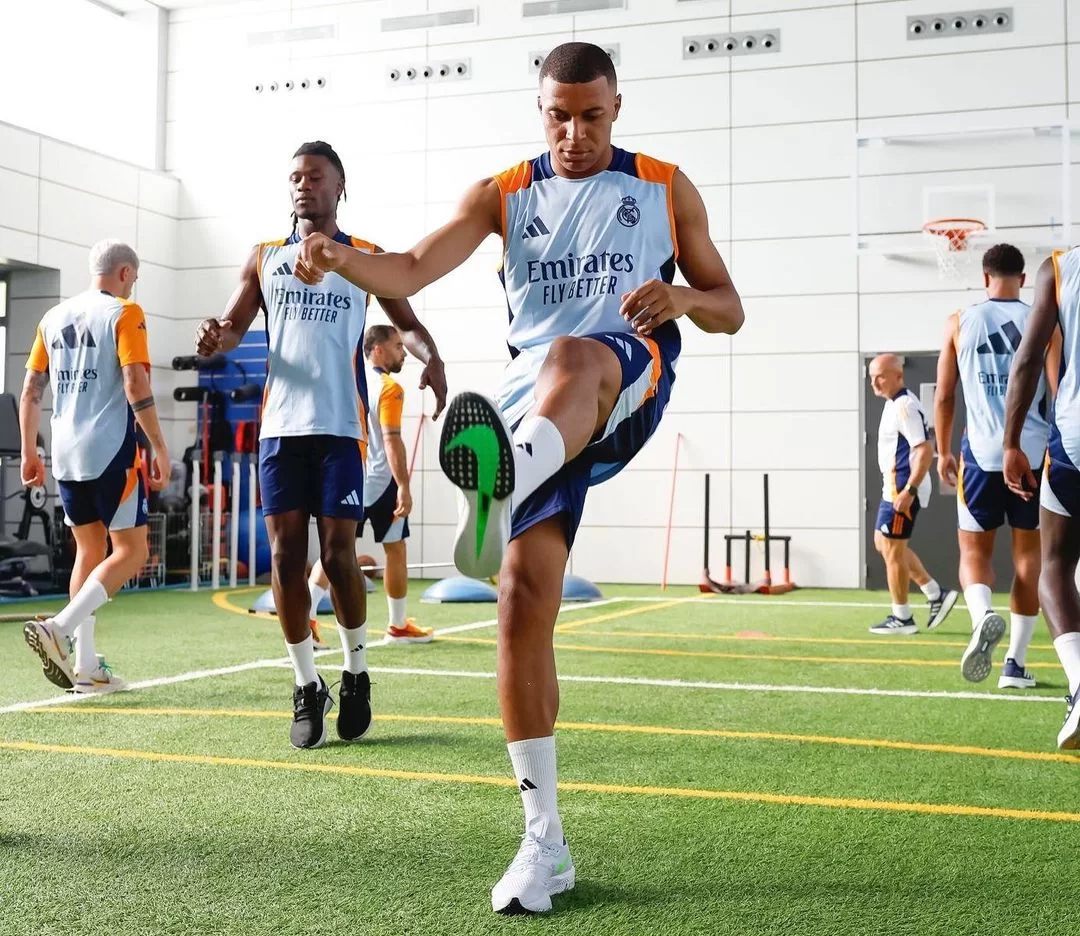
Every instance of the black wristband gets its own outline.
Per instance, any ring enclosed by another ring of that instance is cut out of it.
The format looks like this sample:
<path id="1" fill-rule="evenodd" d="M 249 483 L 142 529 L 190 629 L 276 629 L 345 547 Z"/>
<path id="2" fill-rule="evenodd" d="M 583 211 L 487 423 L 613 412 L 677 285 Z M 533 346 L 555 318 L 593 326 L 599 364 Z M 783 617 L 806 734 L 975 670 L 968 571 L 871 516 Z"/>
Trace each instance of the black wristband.
<path id="1" fill-rule="evenodd" d="M 908 484 L 905 489 L 907 493 L 911 494 L 913 497 L 917 497 L 919 492 L 918 487 L 912 484 Z"/>

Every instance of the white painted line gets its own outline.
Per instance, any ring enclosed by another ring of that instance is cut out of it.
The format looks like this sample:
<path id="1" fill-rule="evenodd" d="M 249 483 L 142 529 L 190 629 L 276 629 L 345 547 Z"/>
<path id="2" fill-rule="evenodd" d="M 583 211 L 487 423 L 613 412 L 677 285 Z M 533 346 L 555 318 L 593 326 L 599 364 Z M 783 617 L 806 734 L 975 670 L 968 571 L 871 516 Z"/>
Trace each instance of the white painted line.
<path id="1" fill-rule="evenodd" d="M 937 699 L 1013 702 L 1052 702 L 1062 704 L 1063 696 L 997 694 L 989 692 L 890 690 L 886 689 L 765 684 L 755 684 L 621 677 L 566 675 L 559 674 L 560 683 L 589 683 L 729 691 L 799 693 Z M 400 667 L 370 667 L 372 673 L 442 677 L 492 679 L 496 678 L 496 672 L 448 670 Z"/>
<path id="2" fill-rule="evenodd" d="M 763 597 L 753 598 L 748 596 L 743 598 L 717 597 L 684 597 L 683 603 L 733 605 L 748 608 L 770 608 L 774 610 L 785 607 L 890 609 L 892 605 L 886 602 L 792 600 Z M 673 600 L 672 595 L 656 595 L 654 596 L 630 596 L 612 600 L 621 602 L 658 603 Z M 966 610 L 966 605 L 958 601 L 953 608 Z M 993 610 L 1008 611 L 1007 606 L 995 606 Z M 915 607 L 927 607 L 927 605 L 915 603 Z"/>

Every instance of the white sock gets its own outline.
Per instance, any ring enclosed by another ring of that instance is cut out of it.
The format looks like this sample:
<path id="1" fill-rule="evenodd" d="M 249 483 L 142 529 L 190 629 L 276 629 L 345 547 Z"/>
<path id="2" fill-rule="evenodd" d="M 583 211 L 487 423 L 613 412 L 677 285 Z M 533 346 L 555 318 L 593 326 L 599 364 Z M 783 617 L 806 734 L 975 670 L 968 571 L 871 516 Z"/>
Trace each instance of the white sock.
<path id="1" fill-rule="evenodd" d="M 903 621 L 906 621 L 912 618 L 912 612 L 909 604 L 896 604 L 895 602 L 892 606 L 892 612 L 893 616 Z"/>
<path id="2" fill-rule="evenodd" d="M 991 610 L 992 594 L 990 587 L 983 584 L 973 584 L 964 589 L 964 595 L 970 616 L 973 630 L 980 623 L 987 612 Z"/>
<path id="3" fill-rule="evenodd" d="M 941 597 L 942 591 L 939 585 L 935 579 L 931 578 L 927 583 L 921 586 L 920 589 L 928 601 L 932 602 L 937 600 Z"/>
<path id="4" fill-rule="evenodd" d="M 557 781 L 555 740 L 553 736 L 507 743 L 508 750 L 524 806 L 526 830 L 543 840 L 560 844 L 563 840 L 562 824 L 557 808 Z"/>
<path id="5" fill-rule="evenodd" d="M 367 670 L 366 657 L 367 633 L 367 626 L 366 622 L 358 628 L 348 629 L 338 623 L 338 630 L 344 656 L 344 670 L 352 674 L 358 674 Z"/>
<path id="6" fill-rule="evenodd" d="M 296 686 L 303 686 L 319 680 L 315 665 L 313 639 L 310 633 L 305 639 L 295 644 L 285 643 L 288 654 L 294 668 Z"/>
<path id="7" fill-rule="evenodd" d="M 317 616 L 319 606 L 324 597 L 329 594 L 329 590 L 310 580 L 308 583 L 311 604 L 310 613 L 311 619 Z"/>
<path id="8" fill-rule="evenodd" d="M 1026 652 L 1034 633 L 1038 615 L 1023 615 L 1012 611 L 1011 616 L 1010 641 L 1006 657 L 1014 660 L 1019 666 L 1024 667 L 1026 660 Z"/>
<path id="9" fill-rule="evenodd" d="M 1075 696 L 1080 686 L 1080 632 L 1071 632 L 1060 635 L 1052 642 L 1065 671 L 1069 687 L 1070 695 Z"/>
<path id="10" fill-rule="evenodd" d="M 55 630 L 70 638 L 79 624 L 92 615 L 109 600 L 108 593 L 99 580 L 90 576 L 72 600 L 52 618 Z"/>
<path id="11" fill-rule="evenodd" d="M 565 459 L 565 444 L 560 432 L 550 420 L 541 416 L 530 416 L 523 420 L 513 438 L 515 461 L 515 487 L 513 498 L 514 504 L 520 504 L 563 466 Z"/>
<path id="12" fill-rule="evenodd" d="M 389 612 L 389 625 L 393 627 L 404 627 L 406 619 L 406 609 L 407 597 L 393 598 L 387 595 L 387 601 Z"/>
<path id="13" fill-rule="evenodd" d="M 77 626 L 74 632 L 75 642 L 75 671 L 83 674 L 93 672 L 97 667 L 94 637 L 94 631 L 97 617 L 91 615 Z"/>

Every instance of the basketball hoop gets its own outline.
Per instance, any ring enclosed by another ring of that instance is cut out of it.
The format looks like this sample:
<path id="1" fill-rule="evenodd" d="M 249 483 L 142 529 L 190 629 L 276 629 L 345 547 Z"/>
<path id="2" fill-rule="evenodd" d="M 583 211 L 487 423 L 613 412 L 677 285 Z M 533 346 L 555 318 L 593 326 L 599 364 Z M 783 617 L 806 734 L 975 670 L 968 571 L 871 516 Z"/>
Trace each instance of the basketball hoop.
<path id="1" fill-rule="evenodd" d="M 929 239 L 932 245 L 937 259 L 940 275 L 943 279 L 957 274 L 962 264 L 966 265 L 971 259 L 967 256 L 970 236 L 987 230 L 986 224 L 980 220 L 968 218 L 944 218 L 926 222 L 923 226 L 924 233 Z"/>

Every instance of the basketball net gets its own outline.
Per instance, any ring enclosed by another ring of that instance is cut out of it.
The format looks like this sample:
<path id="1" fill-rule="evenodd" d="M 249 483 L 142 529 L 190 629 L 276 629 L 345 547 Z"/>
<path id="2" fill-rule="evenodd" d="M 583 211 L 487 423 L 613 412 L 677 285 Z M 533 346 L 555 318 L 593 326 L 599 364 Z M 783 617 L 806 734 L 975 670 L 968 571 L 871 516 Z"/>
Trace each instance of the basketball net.
<path id="1" fill-rule="evenodd" d="M 987 230 L 985 223 L 977 219 L 959 218 L 944 218 L 930 221 L 923 225 L 924 236 L 928 238 L 935 252 L 941 279 L 954 278 L 966 271 L 973 259 L 969 241 L 970 235 Z"/>

